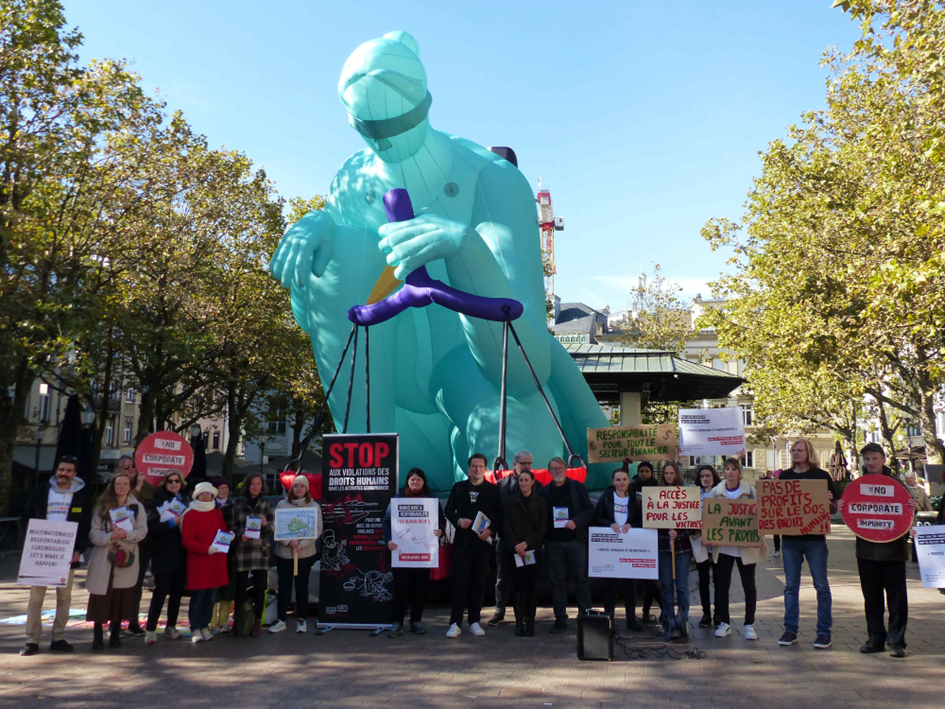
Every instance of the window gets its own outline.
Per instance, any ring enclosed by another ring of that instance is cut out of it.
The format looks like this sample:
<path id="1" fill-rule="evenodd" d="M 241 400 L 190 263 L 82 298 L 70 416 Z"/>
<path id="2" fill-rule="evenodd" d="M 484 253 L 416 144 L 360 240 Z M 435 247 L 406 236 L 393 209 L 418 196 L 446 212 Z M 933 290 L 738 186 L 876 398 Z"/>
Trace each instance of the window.
<path id="1" fill-rule="evenodd" d="M 748 468 L 754 468 L 754 451 L 750 450 L 746 451 L 743 464 L 743 467 Z"/>
<path id="2" fill-rule="evenodd" d="M 48 385 L 42 382 L 39 386 L 39 401 L 37 409 L 37 418 L 39 421 L 48 422 L 50 419 L 50 414 L 51 396 L 49 393 Z"/>
<path id="3" fill-rule="evenodd" d="M 921 427 L 918 423 L 914 421 L 909 421 L 907 428 L 907 436 L 911 438 L 919 437 L 922 435 L 921 431 Z"/>
<path id="4" fill-rule="evenodd" d="M 126 390 L 125 399 L 126 403 L 135 403 L 135 390 L 130 388 Z"/>
<path id="5" fill-rule="evenodd" d="M 113 447 L 115 442 L 115 419 L 112 417 L 110 417 L 107 422 L 106 428 L 104 434 L 105 444 L 110 447 Z"/>
<path id="6" fill-rule="evenodd" d="M 122 436 L 122 442 L 126 444 L 131 442 L 132 438 L 132 433 L 133 421 L 132 417 L 125 417 L 125 425 L 123 429 Z"/>
<path id="7" fill-rule="evenodd" d="M 745 404 L 740 406 L 742 413 L 743 425 L 747 427 L 753 425 L 753 404 Z"/>
<path id="8" fill-rule="evenodd" d="M 220 450 L 220 432 L 213 432 L 213 445 L 212 450 Z"/>

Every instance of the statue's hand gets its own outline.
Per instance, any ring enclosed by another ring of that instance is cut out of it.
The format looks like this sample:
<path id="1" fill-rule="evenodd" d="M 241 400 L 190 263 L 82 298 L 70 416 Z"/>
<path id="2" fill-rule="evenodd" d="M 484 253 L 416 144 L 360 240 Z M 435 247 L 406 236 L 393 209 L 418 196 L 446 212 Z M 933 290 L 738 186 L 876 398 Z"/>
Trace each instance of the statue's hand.
<path id="1" fill-rule="evenodd" d="M 303 285 L 308 272 L 317 277 L 321 277 L 332 257 L 335 224 L 331 216 L 322 211 L 317 210 L 308 213 L 288 230 L 282 238 L 269 264 L 270 273 L 287 288 L 293 284 Z"/>
<path id="2" fill-rule="evenodd" d="M 421 214 L 411 220 L 384 224 L 378 229 L 381 237 L 378 247 L 386 256 L 387 263 L 395 268 L 395 276 L 402 280 L 412 271 L 433 261 L 454 255 L 460 250 L 470 230 L 469 225 L 432 214 Z"/>

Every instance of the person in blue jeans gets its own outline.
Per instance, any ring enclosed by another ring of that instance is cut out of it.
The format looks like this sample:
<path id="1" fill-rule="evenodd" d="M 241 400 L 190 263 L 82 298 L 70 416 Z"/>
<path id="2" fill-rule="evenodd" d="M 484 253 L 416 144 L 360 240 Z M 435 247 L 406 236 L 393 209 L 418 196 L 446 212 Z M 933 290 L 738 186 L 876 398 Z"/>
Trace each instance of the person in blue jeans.
<path id="1" fill-rule="evenodd" d="M 662 625 L 668 637 L 688 638 L 689 596 L 689 572 L 692 549 L 689 531 L 685 529 L 660 529 L 658 538 L 659 560 L 658 565 L 661 589 Z M 664 464 L 663 475 L 663 486 L 684 486 L 685 483 L 678 465 L 671 461 Z M 669 628 L 674 628 L 671 636 Z"/>
<path id="2" fill-rule="evenodd" d="M 788 646 L 796 642 L 799 629 L 799 592 L 803 562 L 806 558 L 816 592 L 818 605 L 816 637 L 812 647 L 825 650 L 831 646 L 832 612 L 832 598 L 827 575 L 828 552 L 825 535 L 810 534 L 806 535 L 782 536 L 781 547 L 785 577 L 784 599 L 785 603 L 784 632 L 778 641 L 779 645 Z M 827 472 L 819 468 L 816 455 L 808 440 L 799 438 L 791 447 L 792 467 L 781 472 L 779 480 L 823 480 L 827 482 L 831 514 L 836 511 L 834 482 Z"/>

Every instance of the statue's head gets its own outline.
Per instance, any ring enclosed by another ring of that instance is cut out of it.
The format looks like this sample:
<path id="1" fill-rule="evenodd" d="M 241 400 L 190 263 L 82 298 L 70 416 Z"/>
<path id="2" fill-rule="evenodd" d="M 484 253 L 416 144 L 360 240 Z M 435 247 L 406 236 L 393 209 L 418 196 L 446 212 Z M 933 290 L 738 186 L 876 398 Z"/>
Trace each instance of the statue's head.
<path id="1" fill-rule="evenodd" d="M 417 152 L 421 146 L 429 128 L 427 116 L 432 98 L 427 90 L 427 78 L 420 58 L 418 44 L 407 32 L 395 31 L 360 45 L 345 62 L 339 83 L 339 97 L 349 115 L 349 121 L 379 157 L 386 162 L 399 162 Z"/>

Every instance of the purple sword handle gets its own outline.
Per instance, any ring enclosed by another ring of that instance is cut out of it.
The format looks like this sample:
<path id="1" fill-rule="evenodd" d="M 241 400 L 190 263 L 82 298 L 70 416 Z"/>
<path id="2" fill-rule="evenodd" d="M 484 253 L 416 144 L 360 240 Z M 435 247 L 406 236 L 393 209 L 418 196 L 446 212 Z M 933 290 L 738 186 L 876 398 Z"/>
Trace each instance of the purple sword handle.
<path id="1" fill-rule="evenodd" d="M 523 314 L 523 305 L 515 299 L 482 297 L 460 291 L 430 277 L 424 265 L 407 275 L 404 286 L 395 293 L 381 301 L 371 305 L 356 305 L 349 309 L 347 318 L 358 325 L 369 326 L 387 321 L 410 307 L 423 307 L 435 303 L 455 312 L 471 317 L 500 322 L 518 319 Z M 396 188 L 387 192 L 384 197 L 384 203 L 389 222 L 406 221 L 415 217 L 407 189 Z"/>

